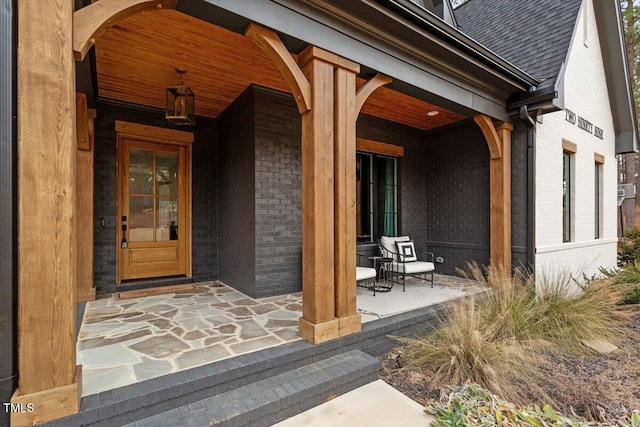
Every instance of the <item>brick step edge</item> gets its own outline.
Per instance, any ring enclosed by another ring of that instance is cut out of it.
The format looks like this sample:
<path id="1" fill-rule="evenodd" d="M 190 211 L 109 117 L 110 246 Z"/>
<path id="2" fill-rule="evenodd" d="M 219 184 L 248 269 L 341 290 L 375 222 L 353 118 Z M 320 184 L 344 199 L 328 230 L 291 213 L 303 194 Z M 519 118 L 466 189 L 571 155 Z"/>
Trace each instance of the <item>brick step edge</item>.
<path id="1" fill-rule="evenodd" d="M 358 350 L 353 350 L 277 375 L 243 386 L 239 388 L 161 413 L 126 425 L 126 427 L 193 426 L 267 426 L 302 412 L 336 396 L 377 380 L 380 365 L 377 359 Z"/>

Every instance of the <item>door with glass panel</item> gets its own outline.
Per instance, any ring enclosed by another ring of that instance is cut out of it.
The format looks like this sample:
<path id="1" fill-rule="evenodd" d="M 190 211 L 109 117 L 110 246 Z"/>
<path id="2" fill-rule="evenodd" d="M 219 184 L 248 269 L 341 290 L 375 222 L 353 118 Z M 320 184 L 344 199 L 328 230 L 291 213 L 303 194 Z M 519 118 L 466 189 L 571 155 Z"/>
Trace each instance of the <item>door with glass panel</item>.
<path id="1" fill-rule="evenodd" d="M 118 283 L 122 280 L 187 274 L 188 263 L 187 256 L 187 244 L 189 240 L 188 219 L 190 215 L 187 199 L 189 187 L 187 168 L 187 147 L 124 139 L 119 140 L 119 219 L 120 226 L 118 232 Z"/>

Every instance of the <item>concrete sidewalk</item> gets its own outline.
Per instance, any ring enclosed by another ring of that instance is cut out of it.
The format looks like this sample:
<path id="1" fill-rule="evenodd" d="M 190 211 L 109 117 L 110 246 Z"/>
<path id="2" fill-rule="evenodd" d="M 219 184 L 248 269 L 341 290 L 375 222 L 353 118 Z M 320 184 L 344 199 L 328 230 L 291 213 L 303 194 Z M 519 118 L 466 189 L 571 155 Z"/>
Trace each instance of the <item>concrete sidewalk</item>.
<path id="1" fill-rule="evenodd" d="M 274 427 L 296 427 L 300 426 L 313 427 L 398 427 L 429 426 L 434 417 L 425 413 L 422 406 L 386 383 L 382 380 L 377 380 L 295 416 L 274 425 Z"/>

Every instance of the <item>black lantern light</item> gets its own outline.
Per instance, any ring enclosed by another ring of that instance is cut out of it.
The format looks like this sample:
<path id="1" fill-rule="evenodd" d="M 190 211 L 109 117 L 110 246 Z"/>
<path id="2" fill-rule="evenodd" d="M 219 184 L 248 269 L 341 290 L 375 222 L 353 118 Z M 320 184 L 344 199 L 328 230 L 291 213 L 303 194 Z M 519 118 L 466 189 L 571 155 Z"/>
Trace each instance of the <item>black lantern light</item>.
<path id="1" fill-rule="evenodd" d="M 183 76 L 187 71 L 176 67 L 175 71 L 180 75 L 181 83 L 177 85 L 171 85 L 166 88 L 166 112 L 165 116 L 168 121 L 176 125 L 195 125 L 195 96 L 192 90 L 183 83 Z"/>

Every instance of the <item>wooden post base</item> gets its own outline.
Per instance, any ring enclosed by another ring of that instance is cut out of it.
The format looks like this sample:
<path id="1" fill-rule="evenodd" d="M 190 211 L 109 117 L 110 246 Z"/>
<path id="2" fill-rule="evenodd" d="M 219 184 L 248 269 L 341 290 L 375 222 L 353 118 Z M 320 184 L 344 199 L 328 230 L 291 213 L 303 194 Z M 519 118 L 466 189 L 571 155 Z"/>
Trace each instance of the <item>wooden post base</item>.
<path id="1" fill-rule="evenodd" d="M 77 290 L 76 299 L 77 302 L 81 302 L 94 301 L 96 298 L 96 292 L 95 288 L 91 288 L 87 289 L 79 289 Z"/>
<path id="2" fill-rule="evenodd" d="M 339 318 L 339 333 L 340 337 L 346 336 L 351 334 L 356 333 L 361 331 L 361 314 L 356 314 L 346 317 Z"/>
<path id="3" fill-rule="evenodd" d="M 361 314 L 356 314 L 346 317 L 333 319 L 333 320 L 317 324 L 312 323 L 302 317 L 299 318 L 299 335 L 313 344 L 317 344 L 335 339 L 361 331 Z"/>
<path id="4" fill-rule="evenodd" d="M 303 338 L 313 344 L 317 344 L 335 339 L 340 337 L 339 320 L 335 319 L 321 323 L 314 324 L 302 317 L 299 320 L 299 335 Z"/>
<path id="5" fill-rule="evenodd" d="M 16 411 L 12 412 L 10 418 L 11 426 L 16 427 L 30 426 L 54 420 L 78 413 L 80 407 L 80 403 L 82 390 L 82 368 L 80 364 L 76 368 L 74 380 L 72 384 L 29 394 L 21 395 L 18 388 L 12 397 L 11 404 Z"/>

